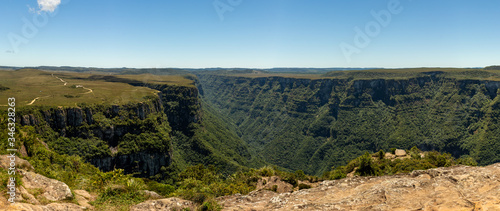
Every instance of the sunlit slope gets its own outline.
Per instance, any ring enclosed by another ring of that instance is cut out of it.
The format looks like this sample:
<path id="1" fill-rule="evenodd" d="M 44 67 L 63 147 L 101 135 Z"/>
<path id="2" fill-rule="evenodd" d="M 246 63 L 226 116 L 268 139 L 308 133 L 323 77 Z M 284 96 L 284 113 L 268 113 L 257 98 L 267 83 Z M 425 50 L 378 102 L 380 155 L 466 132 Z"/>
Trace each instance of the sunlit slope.
<path id="1" fill-rule="evenodd" d="M 93 104 L 97 103 L 102 104 L 124 104 L 130 102 L 138 102 L 143 101 L 144 97 L 155 94 L 159 91 L 141 86 L 150 83 L 157 84 L 182 85 L 189 86 L 193 82 L 181 76 L 164 76 L 140 75 L 122 75 L 118 76 L 104 75 L 97 75 L 76 73 L 48 72 L 30 69 L 24 69 L 16 71 L 0 71 L 0 99 L 6 99 L 10 97 L 16 97 L 17 106 L 74 106 L 82 103 Z M 0 105 L 7 104 L 0 102 Z"/>

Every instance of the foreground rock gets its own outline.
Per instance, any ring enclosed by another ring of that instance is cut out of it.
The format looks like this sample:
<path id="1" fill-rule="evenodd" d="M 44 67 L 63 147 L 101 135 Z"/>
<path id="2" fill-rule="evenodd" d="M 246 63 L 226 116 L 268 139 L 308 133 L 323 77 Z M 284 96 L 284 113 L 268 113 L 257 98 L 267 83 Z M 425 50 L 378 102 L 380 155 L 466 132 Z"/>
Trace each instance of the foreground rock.
<path id="1" fill-rule="evenodd" d="M 16 166 L 18 167 L 16 174 L 23 176 L 21 177 L 22 185 L 17 187 L 15 203 L 11 204 L 7 199 L 5 195 L 0 195 L 0 210 L 19 210 L 38 211 L 75 210 L 92 210 L 94 207 L 89 204 L 90 201 L 94 201 L 96 197 L 83 190 L 75 190 L 75 197 L 72 193 L 69 187 L 63 182 L 53 179 L 48 178 L 42 175 L 33 172 L 34 169 L 32 165 L 27 161 L 18 157 L 15 157 Z M 7 155 L 0 155 L 0 168 L 8 169 L 12 158 Z M 71 203 L 66 203 L 75 198 L 79 205 Z"/>
<path id="2" fill-rule="evenodd" d="M 89 209 L 93 209 L 94 207 L 88 203 L 91 201 L 97 200 L 96 199 L 96 197 L 91 195 L 91 194 L 84 190 L 76 190 L 74 191 L 75 195 L 75 198 L 78 203 L 79 204 L 84 207 Z"/>
<path id="3" fill-rule="evenodd" d="M 411 174 L 377 177 L 356 177 L 333 181 L 324 181 L 318 187 L 305 190 L 296 191 L 292 193 L 283 193 L 279 194 L 268 190 L 259 190 L 246 195 L 235 195 L 217 198 L 219 202 L 224 205 L 224 210 L 292 210 L 296 209 L 305 210 L 500 210 L 500 163 L 484 167 L 475 167 L 459 166 L 421 171 L 415 171 Z"/>
<path id="4" fill-rule="evenodd" d="M 131 207 L 130 211 L 147 211 L 166 210 L 170 211 L 171 210 L 184 210 L 182 209 L 196 210 L 196 204 L 193 202 L 177 198 L 173 197 L 175 198 L 171 198 L 156 200 L 149 200 L 147 201 Z"/>
<path id="5" fill-rule="evenodd" d="M 74 198 L 71 192 L 70 188 L 64 183 L 55 179 L 51 179 L 33 172 L 28 172 L 21 170 L 19 171 L 23 176 L 22 180 L 24 188 L 29 189 L 39 189 L 44 193 L 40 194 L 46 199 L 53 202 L 58 201 L 65 200 Z"/>
<path id="6" fill-rule="evenodd" d="M 18 211 L 16 210 L 23 211 L 73 211 L 86 210 L 86 208 L 75 204 L 67 203 L 54 203 L 46 205 L 35 205 L 23 203 L 15 203 L 11 205 L 9 205 L 7 210 L 12 211 Z"/>

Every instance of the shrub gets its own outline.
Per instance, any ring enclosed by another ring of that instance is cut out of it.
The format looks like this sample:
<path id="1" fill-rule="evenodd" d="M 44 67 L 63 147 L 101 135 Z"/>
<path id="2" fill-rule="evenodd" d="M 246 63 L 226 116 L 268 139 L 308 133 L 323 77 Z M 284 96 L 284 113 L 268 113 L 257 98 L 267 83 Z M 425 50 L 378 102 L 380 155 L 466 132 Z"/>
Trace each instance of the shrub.
<path id="1" fill-rule="evenodd" d="M 295 177 L 299 180 L 306 180 L 308 179 L 305 173 L 303 173 L 305 172 L 301 170 L 297 170 L 295 173 Z"/>
<path id="2" fill-rule="evenodd" d="M 348 175 L 345 172 L 343 167 L 339 167 L 338 169 L 333 170 L 331 174 L 330 175 L 329 179 L 331 180 L 335 180 L 344 178 Z"/>
<path id="3" fill-rule="evenodd" d="M 308 189 L 312 187 L 311 186 L 307 184 L 302 183 L 298 185 L 299 189 L 300 190 L 304 189 Z"/>
<path id="4" fill-rule="evenodd" d="M 457 164 L 472 166 L 477 166 L 478 164 L 476 160 L 473 157 L 466 155 L 461 157 L 457 160 Z"/>
<path id="5" fill-rule="evenodd" d="M 395 154 L 396 148 L 391 148 L 390 150 L 392 154 Z"/>
<path id="6" fill-rule="evenodd" d="M 266 166 L 259 169 L 259 175 L 262 176 L 267 177 L 274 176 L 275 174 L 275 172 L 273 168 L 269 166 Z"/>
<path id="7" fill-rule="evenodd" d="M 159 183 L 155 181 L 149 181 L 147 184 L 148 188 L 147 189 L 155 192 L 163 196 L 167 196 L 175 191 L 175 187 L 171 185 L 167 184 Z"/>
<path id="8" fill-rule="evenodd" d="M 218 202 L 213 199 L 210 199 L 206 201 L 198 208 L 198 210 L 203 211 L 217 211 L 222 210 L 223 207 L 222 206 L 218 204 Z"/>
<path id="9" fill-rule="evenodd" d="M 282 179 L 284 181 L 290 184 L 294 187 L 297 187 L 298 183 L 298 181 L 295 175 L 296 174 L 290 173 L 288 173 L 280 179 Z"/>
<path id="10" fill-rule="evenodd" d="M 277 185 L 273 185 L 271 189 L 271 191 L 277 192 L 278 185 L 277 187 Z"/>
<path id="11" fill-rule="evenodd" d="M 374 176 L 378 174 L 377 169 L 378 169 L 373 163 L 370 155 L 367 151 L 364 155 L 359 158 L 359 167 L 356 171 L 356 173 L 362 176 Z"/>
<path id="12" fill-rule="evenodd" d="M 420 153 L 421 153 L 420 149 L 419 149 L 415 146 L 411 148 L 409 153 L 412 158 L 415 159 L 421 159 L 421 157 Z"/>
<path id="13" fill-rule="evenodd" d="M 381 160 L 385 158 L 385 152 L 382 150 L 381 150 L 377 153 L 377 157 Z"/>

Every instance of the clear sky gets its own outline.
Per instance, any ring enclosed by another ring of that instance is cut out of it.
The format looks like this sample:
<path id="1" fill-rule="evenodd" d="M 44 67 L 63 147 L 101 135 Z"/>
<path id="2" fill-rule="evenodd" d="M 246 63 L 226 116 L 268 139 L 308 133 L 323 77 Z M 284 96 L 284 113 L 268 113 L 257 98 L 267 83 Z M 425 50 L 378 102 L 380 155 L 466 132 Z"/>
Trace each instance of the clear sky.
<path id="1" fill-rule="evenodd" d="M 264 68 L 275 67 L 478 67 L 500 64 L 500 0 L 368 0 L 351 1 L 341 0 L 152 0 L 148 1 L 132 0 L 62 0 L 0 0 L 0 65 L 15 66 L 43 66 L 128 67 L 177 67 L 181 68 L 232 67 Z"/>

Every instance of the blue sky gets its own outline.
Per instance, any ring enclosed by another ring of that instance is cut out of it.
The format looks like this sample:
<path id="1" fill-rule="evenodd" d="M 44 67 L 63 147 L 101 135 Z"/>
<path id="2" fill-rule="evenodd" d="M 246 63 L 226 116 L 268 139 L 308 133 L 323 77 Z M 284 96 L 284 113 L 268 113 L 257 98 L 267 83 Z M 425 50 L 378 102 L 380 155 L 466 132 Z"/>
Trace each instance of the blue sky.
<path id="1" fill-rule="evenodd" d="M 130 67 L 177 67 L 181 68 L 232 67 L 264 68 L 275 67 L 477 67 L 500 64 L 500 1 L 492 0 L 467 1 L 463 0 L 374 0 L 352 1 L 330 0 L 164 0 L 147 1 L 131 0 L 62 0 L 59 5 L 59 0 L 1 0 L 0 8 L 0 65 L 17 66 L 43 66 Z M 387 15 L 375 17 L 372 13 Z"/>

